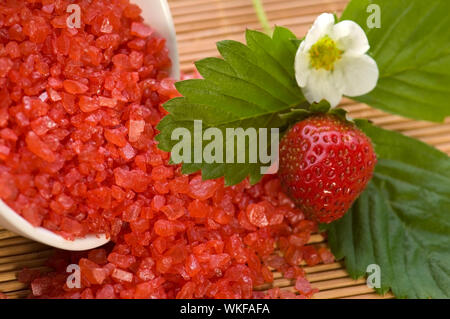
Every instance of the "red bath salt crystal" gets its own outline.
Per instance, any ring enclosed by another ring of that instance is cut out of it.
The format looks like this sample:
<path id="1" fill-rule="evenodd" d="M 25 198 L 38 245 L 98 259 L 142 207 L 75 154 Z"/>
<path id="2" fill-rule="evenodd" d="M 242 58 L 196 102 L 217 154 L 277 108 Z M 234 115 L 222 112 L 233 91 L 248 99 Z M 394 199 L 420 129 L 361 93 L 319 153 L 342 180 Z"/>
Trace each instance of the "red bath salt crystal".
<path id="1" fill-rule="evenodd" d="M 131 4 L 127 6 L 124 11 L 124 16 L 128 18 L 137 18 L 141 15 L 142 11 L 140 7 L 138 5 L 134 4 Z"/>
<path id="2" fill-rule="evenodd" d="M 136 155 L 136 152 L 132 145 L 127 142 L 124 147 L 122 147 L 119 151 L 120 156 L 125 160 L 127 161 L 131 161 Z"/>
<path id="3" fill-rule="evenodd" d="M 188 210 L 191 217 L 198 218 L 204 218 L 208 216 L 212 212 L 212 208 L 206 203 L 203 202 L 199 200 L 193 200 L 188 206 Z"/>
<path id="4" fill-rule="evenodd" d="M 82 112 L 88 113 L 91 112 L 98 110 L 100 107 L 99 103 L 98 103 L 97 99 L 86 96 L 80 96 L 79 102 L 79 106 Z"/>
<path id="5" fill-rule="evenodd" d="M 88 195 L 87 193 L 88 204 L 93 206 L 94 207 L 99 207 L 105 209 L 110 209 L 111 205 L 111 189 L 107 187 L 101 187 L 89 191 Z"/>
<path id="6" fill-rule="evenodd" d="M 186 208 L 180 205 L 166 205 L 161 208 L 161 211 L 166 215 L 169 220 L 176 220 L 185 215 L 186 213 Z"/>
<path id="7" fill-rule="evenodd" d="M 38 118 L 30 123 L 32 129 L 36 134 L 40 136 L 44 135 L 50 130 L 57 127 L 58 125 L 48 116 L 43 116 Z"/>
<path id="8" fill-rule="evenodd" d="M 157 260 L 156 263 L 156 268 L 157 272 L 162 273 L 168 273 L 171 268 L 172 268 L 173 264 L 174 264 L 173 259 L 171 256 L 163 256 L 162 258 Z"/>
<path id="9" fill-rule="evenodd" d="M 3 57 L 1 58 L 0 59 L 0 78 L 6 77 L 9 72 L 12 68 L 13 66 L 13 62 L 12 60 L 8 58 Z"/>
<path id="10" fill-rule="evenodd" d="M 114 288 L 111 284 L 107 284 L 103 286 L 98 290 L 97 290 L 95 298 L 98 299 L 115 299 L 117 296 L 114 290 Z"/>
<path id="11" fill-rule="evenodd" d="M 139 218 L 141 211 L 141 207 L 137 204 L 132 204 L 126 208 L 125 209 L 122 214 L 122 220 L 129 222 L 135 221 Z"/>
<path id="12" fill-rule="evenodd" d="M 318 253 L 323 263 L 326 264 L 334 263 L 335 262 L 335 258 L 334 256 L 329 249 L 325 247 L 321 247 L 320 249 L 319 247 Z"/>
<path id="13" fill-rule="evenodd" d="M 52 88 L 48 88 L 48 91 L 49 97 L 53 102 L 57 102 L 62 100 L 62 98 L 60 94 L 56 90 Z"/>
<path id="14" fill-rule="evenodd" d="M 0 172 L 0 197 L 5 200 L 15 200 L 19 193 L 19 191 L 15 183 L 13 175 L 5 171 L 4 172 Z"/>
<path id="15" fill-rule="evenodd" d="M 212 269 L 220 269 L 225 267 L 230 263 L 231 259 L 231 257 L 227 254 L 215 254 L 209 256 L 209 267 Z"/>
<path id="16" fill-rule="evenodd" d="M 76 95 L 77 94 L 81 94 L 86 93 L 89 89 L 90 88 L 86 85 L 80 82 L 72 80 L 65 80 L 63 83 L 64 88 L 66 91 L 68 93 Z"/>
<path id="17" fill-rule="evenodd" d="M 117 268 L 115 269 L 114 269 L 112 273 L 111 278 L 117 282 L 122 283 L 131 283 L 133 280 L 133 274 L 129 272 Z"/>
<path id="18" fill-rule="evenodd" d="M 50 32 L 50 29 L 46 21 L 43 17 L 36 16 L 28 20 L 24 23 L 23 31 L 25 35 L 29 36 L 29 37 L 31 41 L 36 43 L 40 43 L 44 42 Z"/>
<path id="19" fill-rule="evenodd" d="M 137 285 L 136 288 L 134 296 L 135 299 L 147 299 L 151 298 L 152 294 L 154 290 L 152 286 L 151 282 L 145 282 Z"/>
<path id="20" fill-rule="evenodd" d="M 153 270 L 155 263 L 152 257 L 144 257 L 140 263 L 136 274 L 138 278 L 142 281 L 148 281 L 154 279 L 155 277 Z"/>
<path id="21" fill-rule="evenodd" d="M 126 146 L 127 144 L 127 140 L 123 131 L 118 129 L 105 129 L 104 133 L 106 140 L 115 145 L 122 148 Z"/>
<path id="22" fill-rule="evenodd" d="M 109 49 L 107 48 L 115 49 L 117 48 L 121 41 L 121 37 L 117 34 L 104 34 L 97 38 L 96 42 L 96 46 L 101 49 Z"/>
<path id="23" fill-rule="evenodd" d="M 98 99 L 99 105 L 103 107 L 113 108 L 116 107 L 118 101 L 115 99 L 102 96 L 101 95 Z"/>
<path id="24" fill-rule="evenodd" d="M 162 210 L 160 209 L 165 205 L 166 201 L 165 197 L 161 195 L 155 195 L 152 200 L 151 205 L 152 209 L 156 211 Z"/>
<path id="25" fill-rule="evenodd" d="M 190 254 L 187 259 L 186 262 L 185 267 L 187 272 L 189 276 L 193 277 L 197 275 L 202 269 L 200 264 L 195 256 L 196 255 Z"/>
<path id="26" fill-rule="evenodd" d="M 44 277 L 42 278 L 38 278 L 34 280 L 31 284 L 31 289 L 33 296 L 37 296 L 38 297 L 43 296 L 49 294 L 53 286 L 52 284 L 53 284 L 52 278 L 48 277 Z"/>
<path id="27" fill-rule="evenodd" d="M 114 66 L 120 70 L 127 70 L 131 67 L 129 58 L 127 55 L 123 54 L 116 54 L 112 59 Z"/>
<path id="28" fill-rule="evenodd" d="M 168 97 L 173 98 L 179 96 L 179 94 L 174 87 L 174 80 L 166 78 L 161 81 L 158 88 L 158 92 L 163 95 Z"/>
<path id="29" fill-rule="evenodd" d="M 169 182 L 169 186 L 170 190 L 174 193 L 181 194 L 185 194 L 188 192 L 189 188 L 189 177 L 185 175 L 183 175 L 170 180 Z"/>
<path id="30" fill-rule="evenodd" d="M 39 138 L 35 133 L 30 131 L 27 135 L 26 138 L 26 143 L 29 150 L 39 157 L 48 162 L 53 162 L 56 160 L 56 156 L 54 152 L 50 149 L 48 145 Z"/>
<path id="31" fill-rule="evenodd" d="M 142 23 L 134 22 L 133 22 L 131 26 L 131 33 L 133 36 L 137 36 L 142 38 L 146 38 L 152 35 L 153 31 L 150 27 Z"/>
<path id="32" fill-rule="evenodd" d="M 4 128 L 0 130 L 0 137 L 6 140 L 14 141 L 14 142 L 18 140 L 18 136 L 17 135 L 12 129 L 8 128 Z"/>
<path id="33" fill-rule="evenodd" d="M 67 112 L 68 113 L 72 115 L 76 113 L 78 111 L 78 107 L 76 103 L 76 97 L 73 95 L 65 92 L 61 92 L 62 101 L 62 105 Z"/>
<path id="34" fill-rule="evenodd" d="M 107 276 L 111 276 L 112 272 L 117 268 L 116 265 L 115 265 L 111 263 L 106 263 L 102 268 L 105 272 Z"/>
<path id="35" fill-rule="evenodd" d="M 303 257 L 308 265 L 308 266 L 312 266 L 316 265 L 321 262 L 321 259 L 315 247 L 313 246 L 306 246 L 302 248 L 303 253 Z"/>
<path id="36" fill-rule="evenodd" d="M 28 113 L 30 118 L 37 118 L 43 116 L 47 114 L 49 109 L 49 105 L 43 101 L 39 99 L 31 99 L 29 100 L 25 98 L 23 99 L 24 103 L 24 107 L 28 107 L 28 103 L 29 105 L 29 110 L 27 110 L 27 115 Z"/>
<path id="37" fill-rule="evenodd" d="M 90 250 L 88 254 L 88 259 L 93 262 L 99 265 L 103 265 L 107 263 L 107 253 L 105 249 L 92 249 L 94 250 Z"/>
<path id="38" fill-rule="evenodd" d="M 132 265 L 136 262 L 136 260 L 134 256 L 126 255 L 114 252 L 111 252 L 108 257 L 108 261 L 113 264 L 120 268 L 125 269 L 129 268 Z"/>
<path id="39" fill-rule="evenodd" d="M 307 244 L 310 238 L 310 233 L 308 232 L 301 232 L 301 233 L 289 235 L 289 243 L 294 246 L 299 247 L 301 247 Z"/>
<path id="40" fill-rule="evenodd" d="M 44 216 L 41 211 L 37 205 L 28 205 L 27 207 L 23 208 L 22 212 L 22 216 L 32 225 L 36 227 L 37 227 L 41 226 L 44 218 Z"/>
<path id="41" fill-rule="evenodd" d="M 140 70 L 143 65 L 144 59 L 144 54 L 140 52 L 134 51 L 130 54 L 130 58 L 129 62 L 131 67 L 136 70 Z"/>
<path id="42" fill-rule="evenodd" d="M 300 294 L 305 295 L 309 297 L 315 292 L 318 290 L 316 289 L 314 289 L 311 285 L 308 280 L 303 277 L 298 277 L 295 283 L 295 288 Z"/>
<path id="43" fill-rule="evenodd" d="M 32 281 L 40 277 L 41 273 L 41 271 L 37 269 L 31 269 L 25 268 L 19 272 L 17 276 L 17 280 L 22 283 L 30 284 Z"/>
<path id="44" fill-rule="evenodd" d="M 203 201 L 208 199 L 212 197 L 217 189 L 218 183 L 217 181 L 211 180 L 202 181 L 202 177 L 201 176 L 197 176 L 193 178 L 189 184 L 188 195 L 194 199 L 198 199 Z"/>
<path id="45" fill-rule="evenodd" d="M 8 147 L 4 145 L 0 145 L 0 159 L 5 160 L 7 159 L 11 151 L 12 150 Z"/>
<path id="46" fill-rule="evenodd" d="M 119 168 L 116 168 L 114 171 L 115 181 L 117 185 L 126 189 L 131 189 L 137 192 L 144 192 L 147 188 L 150 182 L 150 179 L 147 174 L 139 170 L 132 170 L 130 171 Z"/>
<path id="47" fill-rule="evenodd" d="M 61 226 L 61 232 L 65 233 L 68 235 L 63 234 L 63 236 L 68 238 L 71 239 L 81 236 L 81 235 L 85 234 L 84 228 L 82 224 L 75 220 L 70 218 L 65 217 L 62 219 Z"/>
<path id="48" fill-rule="evenodd" d="M 97 264 L 93 262 L 88 259 L 83 258 L 79 260 L 79 264 L 82 276 L 84 276 L 89 282 L 90 283 L 96 285 L 102 284 L 103 282 L 106 278 L 106 274 L 103 268 L 102 268 Z"/>
<path id="49" fill-rule="evenodd" d="M 144 208 L 141 211 L 141 216 L 147 218 L 145 219 L 141 219 L 139 218 L 134 221 L 130 221 L 130 226 L 133 232 L 136 233 L 143 233 L 149 230 L 150 228 L 150 223 L 149 219 L 153 219 L 153 212 L 150 210 L 152 209 Z M 146 244 L 148 242 L 144 235 L 142 239 L 144 240 L 139 243 L 141 243 L 145 242 Z"/>
<path id="50" fill-rule="evenodd" d="M 270 283 L 272 283 L 274 281 L 274 277 L 272 272 L 270 271 L 268 267 L 264 266 L 261 269 L 261 273 L 263 277 L 265 282 Z"/>
<path id="51" fill-rule="evenodd" d="M 111 188 L 111 194 L 114 199 L 118 202 L 122 202 L 125 198 L 126 196 L 126 192 L 121 188 L 115 185 L 114 184 Z"/>
<path id="52" fill-rule="evenodd" d="M 169 182 L 165 180 L 161 181 L 155 181 L 153 185 L 154 185 L 154 189 L 155 189 L 157 193 L 162 194 L 168 194 L 170 190 L 169 186 Z"/>
<path id="53" fill-rule="evenodd" d="M 85 289 L 84 289 L 82 293 L 80 295 L 80 299 L 93 299 L 95 298 L 93 292 L 91 288 L 87 288 Z"/>
<path id="54" fill-rule="evenodd" d="M 164 237 L 171 236 L 175 236 L 176 234 L 185 230 L 185 225 L 181 222 L 176 221 L 164 220 L 160 219 L 155 223 L 154 228 L 155 232 L 159 235 Z"/>
<path id="55" fill-rule="evenodd" d="M 232 211 L 228 211 L 221 208 L 215 208 L 214 210 L 213 208 L 213 213 L 212 217 L 214 220 L 216 222 L 222 225 L 226 225 L 230 223 L 232 220 L 234 216 L 234 212 Z"/>
<path id="56" fill-rule="evenodd" d="M 10 41 L 12 42 L 7 43 L 5 47 L 5 51 L 11 58 L 15 59 L 20 57 L 21 55 L 21 53 L 20 48 L 18 43 L 14 41 Z"/>
<path id="57" fill-rule="evenodd" d="M 265 210 L 264 206 L 257 204 L 252 204 L 247 207 L 246 211 L 249 222 L 254 225 L 258 227 L 265 227 L 269 225 L 265 211 Z"/>
<path id="58" fill-rule="evenodd" d="M 155 181 L 161 181 L 169 179 L 173 177 L 173 168 L 162 165 L 160 166 L 154 167 L 151 173 L 151 178 Z"/>
<path id="59" fill-rule="evenodd" d="M 145 121 L 143 120 L 130 120 L 129 123 L 129 127 L 128 134 L 130 143 L 131 142 L 137 142 L 144 131 L 145 125 Z"/>

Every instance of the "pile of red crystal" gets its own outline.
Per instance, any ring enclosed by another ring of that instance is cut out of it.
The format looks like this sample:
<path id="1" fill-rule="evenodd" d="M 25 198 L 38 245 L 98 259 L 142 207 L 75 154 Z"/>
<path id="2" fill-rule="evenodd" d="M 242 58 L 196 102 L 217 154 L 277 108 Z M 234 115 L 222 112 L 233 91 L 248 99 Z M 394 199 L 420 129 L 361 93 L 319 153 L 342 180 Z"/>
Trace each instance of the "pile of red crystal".
<path id="1" fill-rule="evenodd" d="M 168 165 L 169 154 L 158 149 L 154 137 L 157 132 L 155 127 L 165 114 L 162 104 L 178 94 L 167 72 L 170 62 L 164 40 L 155 36 L 152 29 L 142 23 L 139 8 L 125 0 L 70 1 L 64 0 L 25 0 L 0 3 L 0 198 L 33 225 L 44 227 L 69 239 L 81 237 L 89 233 L 108 233 L 113 241 L 104 248 L 82 253 L 59 252 L 48 262 L 56 271 L 43 276 L 31 271 L 23 271 L 20 280 L 31 283 L 32 296 L 46 298 L 309 298 L 315 291 L 305 278 L 304 270 L 298 266 L 303 260 L 309 265 L 334 262 L 334 258 L 328 249 L 305 245 L 318 225 L 306 219 L 281 190 L 277 177 L 265 177 L 262 182 L 252 186 L 246 181 L 232 187 L 225 187 L 222 179 L 205 181 L 198 175 L 182 175 L 180 167 Z M 253 289 L 274 280 L 273 270 L 295 281 L 296 292 L 276 288 L 263 293 Z M 82 28 L 69 28 L 67 24 L 67 6 L 74 3 L 82 8 Z M 69 288 L 66 282 L 68 275 L 65 268 L 70 264 L 78 264 L 81 270 L 81 288 Z"/>
<path id="2" fill-rule="evenodd" d="M 154 195 L 151 200 L 139 195 L 137 201 L 131 201 L 120 218 L 122 226 L 113 243 L 104 248 L 82 253 L 59 252 L 48 263 L 57 271 L 43 277 L 25 273 L 22 281 L 30 282 L 33 296 L 47 298 L 258 298 L 309 298 L 316 291 L 305 278 L 305 272 L 298 265 L 304 260 L 309 267 L 321 263 L 333 263 L 334 258 L 328 249 L 306 245 L 317 225 L 305 219 L 303 213 L 295 208 L 290 200 L 281 192 L 278 178 L 266 176 L 263 181 L 253 186 L 246 182 L 230 187 L 224 187 L 223 180 L 203 181 L 199 175 L 189 176 L 181 175 L 178 168 L 161 181 L 168 186 L 165 191 Z M 292 290 L 272 289 L 265 292 L 255 291 L 254 287 L 274 282 L 274 274 L 272 270 L 294 281 L 297 294 Z M 78 264 L 81 270 L 81 287 L 77 289 L 68 288 L 66 267 L 71 264 Z"/>

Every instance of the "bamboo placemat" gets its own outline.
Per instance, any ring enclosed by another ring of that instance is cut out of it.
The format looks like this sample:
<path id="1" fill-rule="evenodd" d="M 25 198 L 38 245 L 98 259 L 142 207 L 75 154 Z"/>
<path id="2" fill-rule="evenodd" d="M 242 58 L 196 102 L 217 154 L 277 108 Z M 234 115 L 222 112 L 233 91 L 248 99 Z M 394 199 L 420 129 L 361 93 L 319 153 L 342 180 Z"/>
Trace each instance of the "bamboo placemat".
<path id="1" fill-rule="evenodd" d="M 260 25 L 254 12 L 251 0 L 169 0 L 177 29 L 182 71 L 186 73 L 194 71 L 193 61 L 210 56 L 217 56 L 215 42 L 225 39 L 243 41 L 245 28 L 259 29 Z M 0 229 L 0 292 L 4 292 L 9 298 L 22 298 L 28 295 L 27 287 L 16 280 L 16 273 L 25 267 L 46 270 L 43 266 L 47 258 L 52 252 L 51 248 L 20 237 L 6 230 Z M 370 118 L 375 124 L 388 129 L 395 130 L 433 145 L 439 149 L 450 154 L 450 118 L 443 124 L 415 121 L 389 114 L 349 100 L 344 100 L 342 106 L 350 112 L 352 118 Z M 349 0 L 264 0 L 265 9 L 271 23 L 288 27 L 300 36 L 304 35 L 318 14 L 325 12 L 335 12 L 340 14 Z M 308 278 L 314 287 L 321 290 L 314 298 L 383 298 L 367 287 L 364 279 L 353 280 L 348 275 L 342 262 L 337 262 L 332 264 L 304 267 Z M 273 286 L 289 290 L 293 290 L 293 282 L 282 278 L 281 274 L 275 272 L 273 285 L 268 285 L 258 288 L 267 289 Z M 309 244 L 326 245 L 324 238 L 317 234 L 312 236 Z M 392 298 L 391 293 L 383 297 Z"/>

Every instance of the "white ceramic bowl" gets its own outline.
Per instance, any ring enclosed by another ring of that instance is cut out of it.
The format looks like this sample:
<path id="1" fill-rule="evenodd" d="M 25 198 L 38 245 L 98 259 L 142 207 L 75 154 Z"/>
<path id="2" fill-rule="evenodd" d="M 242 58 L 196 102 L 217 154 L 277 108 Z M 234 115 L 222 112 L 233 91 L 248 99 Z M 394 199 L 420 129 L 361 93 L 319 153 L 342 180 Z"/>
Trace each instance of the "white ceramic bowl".
<path id="1" fill-rule="evenodd" d="M 57 248 L 66 250 L 79 251 L 86 250 L 102 246 L 110 240 L 104 235 L 89 235 L 84 238 L 74 240 L 74 241 L 67 240 L 60 236 L 42 227 L 34 227 L 0 200 L 0 225 L 5 228 L 15 233 L 38 242 Z M 131 0 L 131 2 L 138 4 L 142 10 L 142 15 L 147 23 L 155 29 L 159 35 L 163 37 L 167 40 L 167 44 L 173 64 L 171 72 L 171 76 L 178 80 L 180 76 L 178 54 L 175 30 L 167 0 Z"/>

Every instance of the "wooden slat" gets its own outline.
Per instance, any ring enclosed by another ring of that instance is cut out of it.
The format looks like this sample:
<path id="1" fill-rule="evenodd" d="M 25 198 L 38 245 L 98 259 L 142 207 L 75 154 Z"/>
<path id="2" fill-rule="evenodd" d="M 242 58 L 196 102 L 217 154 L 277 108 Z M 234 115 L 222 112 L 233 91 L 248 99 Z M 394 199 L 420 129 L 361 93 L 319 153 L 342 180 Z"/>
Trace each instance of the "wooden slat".
<path id="1" fill-rule="evenodd" d="M 25 254 L 33 252 L 47 250 L 48 248 L 49 247 L 39 243 L 34 243 L 33 242 L 26 244 L 9 246 L 0 248 L 0 257 L 11 256 Z"/>
<path id="2" fill-rule="evenodd" d="M 343 278 L 314 282 L 312 284 L 313 287 L 318 289 L 321 291 L 330 290 L 338 288 L 353 286 L 361 284 L 364 284 L 367 280 L 363 279 L 354 280 L 350 278 L 347 277 Z"/>
<path id="3" fill-rule="evenodd" d="M 50 256 L 53 252 L 53 250 L 47 247 L 47 249 L 39 251 L 29 252 L 31 253 L 25 253 L 17 255 L 8 255 L 4 257 L 0 258 L 0 265 L 9 264 L 18 264 L 25 261 L 35 260 L 37 259 L 46 258 Z"/>
<path id="4" fill-rule="evenodd" d="M 20 271 L 21 270 L 14 270 L 16 271 L 12 271 L 0 272 L 0 282 L 12 281 L 17 279 L 17 276 Z M 51 271 L 51 269 L 47 267 L 39 266 L 41 267 L 32 267 L 28 269 L 33 270 L 38 270 L 42 273 Z"/>
<path id="5" fill-rule="evenodd" d="M 331 290 L 321 291 L 317 293 L 312 297 L 315 299 L 333 299 L 347 297 L 372 293 L 374 291 L 373 289 L 368 287 L 368 286 L 364 284 L 362 285 L 358 285 L 349 287 L 333 289 Z"/>
<path id="6" fill-rule="evenodd" d="M 14 234 L 14 233 L 7 230 L 0 229 L 0 241 L 3 240 L 11 238 L 18 237 L 18 235 Z"/>
<path id="7" fill-rule="evenodd" d="M 10 299 L 23 299 L 30 295 L 30 290 L 24 289 L 25 290 L 20 290 L 7 293 L 6 294 L 7 298 Z"/>
<path id="8" fill-rule="evenodd" d="M 24 268 L 32 268 L 42 266 L 45 264 L 48 259 L 49 258 L 42 258 L 40 259 L 35 259 L 27 260 L 19 262 L 8 263 L 4 264 L 0 264 L 0 273 L 10 271 L 16 270 L 20 270 Z"/>
<path id="9" fill-rule="evenodd" d="M 14 237 L 12 238 L 11 238 L 0 240 L 0 250 L 2 247 L 6 247 L 20 244 L 31 243 L 32 241 L 28 239 L 20 237 Z"/>
<path id="10" fill-rule="evenodd" d="M 16 280 L 11 280 L 13 281 L 0 282 L 0 292 L 6 293 L 26 289 L 28 288 L 28 285 L 23 283 L 21 283 Z"/>
<path id="11" fill-rule="evenodd" d="M 312 282 L 328 280 L 339 278 L 347 277 L 349 275 L 348 274 L 345 269 L 336 269 L 338 270 L 333 270 L 322 272 L 307 274 L 306 277 L 308 281 Z"/>
<path id="12" fill-rule="evenodd" d="M 343 269 L 344 267 L 343 263 L 339 262 L 335 262 L 337 263 L 325 264 L 321 264 L 314 266 L 311 267 L 305 266 L 302 268 L 305 270 L 306 274 L 310 274 L 320 272 L 326 271 L 339 269 Z"/>
<path id="13" fill-rule="evenodd" d="M 311 234 L 310 240 L 309 238 L 308 244 L 317 244 L 322 243 L 326 240 L 325 239 L 322 235 L 318 234 L 313 234 L 312 236 Z"/>
<path id="14" fill-rule="evenodd" d="M 391 293 L 388 293 L 383 296 L 376 293 L 372 293 L 368 294 L 356 295 L 354 296 L 344 297 L 341 299 L 392 299 L 396 297 Z"/>

